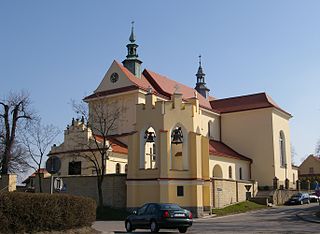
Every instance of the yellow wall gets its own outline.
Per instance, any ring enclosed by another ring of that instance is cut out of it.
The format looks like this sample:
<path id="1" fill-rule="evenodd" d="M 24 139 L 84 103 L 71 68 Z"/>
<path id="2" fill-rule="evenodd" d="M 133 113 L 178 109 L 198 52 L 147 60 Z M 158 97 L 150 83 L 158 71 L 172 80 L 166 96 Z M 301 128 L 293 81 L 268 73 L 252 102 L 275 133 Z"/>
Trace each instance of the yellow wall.
<path id="1" fill-rule="evenodd" d="M 69 166 L 69 162 L 76 161 L 81 161 L 81 175 L 93 175 L 96 173 L 93 167 L 93 163 L 88 160 L 88 158 L 94 158 L 95 154 L 100 166 L 101 161 L 100 159 L 101 157 L 99 151 L 92 151 L 90 150 L 82 151 L 89 148 L 89 145 L 91 149 L 96 149 L 95 143 L 92 139 L 92 132 L 83 124 L 79 121 L 75 121 L 73 126 L 70 126 L 69 129 L 65 130 L 64 141 L 61 145 L 52 147 L 50 153 L 51 154 L 55 155 L 61 159 L 61 168 L 59 172 L 62 176 L 68 175 Z M 127 155 L 113 152 L 110 150 L 108 153 L 109 159 L 106 164 L 106 174 L 116 173 L 116 164 L 120 162 L 120 173 L 125 173 L 125 166 L 127 163 Z"/>
<path id="2" fill-rule="evenodd" d="M 242 169 L 242 180 L 249 180 L 250 178 L 250 162 L 241 160 L 237 160 L 235 159 L 210 155 L 209 167 L 210 177 L 213 177 L 213 169 L 215 165 L 219 165 L 221 167 L 223 175 L 222 179 L 229 179 L 240 180 L 239 168 L 241 167 Z M 229 166 L 231 166 L 232 170 L 232 178 L 229 178 Z"/>
<path id="3" fill-rule="evenodd" d="M 105 75 L 103 79 L 96 90 L 95 91 L 95 92 L 99 92 L 111 90 L 129 86 L 133 85 L 133 82 L 130 81 L 122 71 L 120 67 L 117 65 L 116 61 L 113 61 L 113 62 L 108 70 Z M 118 73 L 119 77 L 118 81 L 114 83 L 111 82 L 110 79 L 111 74 L 115 72 Z"/>
<path id="4" fill-rule="evenodd" d="M 273 134 L 274 156 L 274 161 L 275 175 L 279 180 L 280 184 L 284 184 L 285 179 L 288 178 L 291 183 L 293 182 L 292 176 L 293 172 L 292 169 L 290 137 L 289 117 L 281 112 L 275 109 L 274 109 L 272 114 L 273 130 Z M 280 162 L 280 142 L 279 144 L 280 136 L 280 131 L 283 131 L 285 139 L 285 157 L 286 165 L 281 167 Z"/>
<path id="5" fill-rule="evenodd" d="M 285 175 L 285 169 L 280 167 L 279 144 L 279 134 L 280 130 L 284 131 L 286 138 L 287 175 L 290 180 L 289 176 L 292 175 L 291 166 L 290 135 L 288 121 L 291 117 L 273 108 L 265 108 L 261 109 L 223 114 L 221 118 L 222 129 L 221 134 L 222 141 L 241 154 L 253 159 L 252 170 L 252 178 L 259 181 L 259 185 L 272 185 L 272 181 L 275 176 L 279 178 L 280 185 L 284 183 Z"/>
<path id="6" fill-rule="evenodd" d="M 221 137 L 223 142 L 241 154 L 250 158 L 253 159 L 252 168 L 252 178 L 258 180 L 260 185 L 272 185 L 272 180 L 275 175 L 274 166 L 272 120 L 272 108 L 261 109 L 223 114 L 221 117 Z"/>
<path id="7" fill-rule="evenodd" d="M 154 96 L 150 94 L 146 96 L 146 103 L 137 106 L 137 114 L 136 133 L 129 137 L 129 152 L 128 195 L 128 207 L 137 207 L 142 205 L 142 203 L 155 201 L 158 202 L 164 202 L 177 203 L 185 207 L 203 207 L 203 205 L 210 206 L 210 185 L 203 186 L 206 178 L 209 181 L 209 156 L 208 139 L 200 134 L 193 131 L 200 121 L 196 124 L 195 122 L 200 119 L 200 114 L 197 104 L 183 103 L 180 94 L 175 94 L 172 101 L 161 101 L 155 102 Z M 144 132 L 151 127 L 156 131 L 156 156 L 157 160 L 156 165 L 162 165 L 152 169 L 144 169 L 144 157 L 143 159 L 145 145 Z M 182 156 L 179 156 L 180 164 L 178 167 L 174 167 L 173 163 L 179 163 L 171 159 L 176 156 L 172 154 L 171 137 L 172 130 L 177 126 L 182 127 L 183 135 Z M 184 197 L 177 196 L 177 186 L 184 186 Z M 185 116 L 185 118 L 180 118 L 177 121 L 177 116 Z"/>
<path id="8" fill-rule="evenodd" d="M 9 174 L 7 175 L 0 175 L 0 192 L 2 191 L 6 191 L 11 192 L 16 191 L 17 175 L 13 174 Z"/>

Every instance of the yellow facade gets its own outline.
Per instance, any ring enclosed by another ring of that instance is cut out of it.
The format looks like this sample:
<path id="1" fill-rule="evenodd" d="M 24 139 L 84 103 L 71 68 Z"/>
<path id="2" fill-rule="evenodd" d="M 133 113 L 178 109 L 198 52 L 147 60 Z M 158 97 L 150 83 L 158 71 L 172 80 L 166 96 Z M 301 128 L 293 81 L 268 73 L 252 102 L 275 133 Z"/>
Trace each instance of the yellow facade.
<path id="1" fill-rule="evenodd" d="M 223 114 L 221 117 L 222 130 L 221 131 L 221 140 L 238 152 L 253 159 L 252 168 L 252 177 L 259 181 L 259 185 L 267 185 L 272 186 L 272 181 L 275 176 L 279 179 L 280 184 L 283 184 L 287 173 L 287 178 L 292 181 L 292 175 L 293 173 L 291 164 L 290 135 L 288 121 L 291 116 L 280 112 L 273 107 L 260 109 Z M 280 164 L 280 154 L 279 139 L 280 131 L 284 132 L 286 142 L 285 147 L 286 165 L 282 166 Z"/>
<path id="2" fill-rule="evenodd" d="M 220 207 L 245 200 L 248 192 L 255 196 L 259 182 L 259 186 L 271 186 L 274 178 L 278 178 L 282 186 L 287 177 L 290 181 L 290 186 L 294 188 L 294 181 L 297 176 L 297 170 L 291 166 L 290 137 L 289 120 L 292 116 L 282 110 L 271 101 L 263 99 L 267 95 L 261 94 L 245 99 L 256 102 L 250 107 L 237 110 L 214 107 L 215 99 L 198 90 L 192 89 L 162 76 L 147 70 L 137 75 L 132 73 L 124 66 L 114 61 L 94 93 L 84 99 L 88 104 L 90 113 L 94 116 L 94 111 L 99 103 L 106 109 L 111 108 L 119 108 L 121 112 L 117 125 L 109 134 L 116 137 L 127 149 L 126 153 L 115 152 L 111 149 L 105 173 L 115 173 L 118 164 L 122 173 L 127 172 L 127 208 L 136 208 L 147 202 L 164 202 L 175 203 L 192 210 L 195 214 L 200 216 L 204 211 L 208 211 L 213 207 Z M 83 169 L 83 175 L 92 175 L 93 173 L 86 161 L 74 152 L 79 150 L 79 142 L 89 142 L 93 134 L 90 129 L 78 123 L 66 130 L 64 143 L 51 149 L 50 155 L 59 155 L 62 161 L 61 175 L 66 175 L 68 171 L 68 164 L 73 160 L 82 161 Z M 183 136 L 183 144 L 174 144 L 173 134 L 178 128 Z M 200 64 L 197 76 L 204 75 Z M 118 77 L 116 81 L 109 79 L 116 73 Z M 246 185 L 252 185 L 250 190 L 246 192 Z M 238 102 L 234 101 L 232 105 L 238 106 Z M 226 200 L 219 199 L 225 194 Z M 123 169 L 127 166 L 128 170 Z"/>
<path id="3" fill-rule="evenodd" d="M 81 170 L 79 175 L 96 175 L 96 170 L 92 163 L 87 159 L 95 157 L 99 159 L 99 152 L 96 150 L 91 150 L 95 148 L 93 137 L 91 130 L 86 127 L 85 124 L 78 120 L 74 120 L 72 125 L 67 128 L 64 133 L 64 141 L 61 145 L 52 147 L 49 155 L 59 157 L 61 161 L 61 167 L 58 173 L 59 176 L 63 176 L 70 175 L 69 167 L 70 163 L 75 162 L 81 162 Z M 106 169 L 105 174 L 122 173 L 126 173 L 127 161 L 127 154 L 117 152 L 113 152 L 112 144 L 108 153 L 108 159 L 106 163 Z M 96 161 L 101 165 L 101 159 Z"/>
<path id="4" fill-rule="evenodd" d="M 138 131 L 129 138 L 129 143 L 128 147 L 129 153 L 129 167 L 127 187 L 127 206 L 130 208 L 138 207 L 147 201 L 170 203 L 177 203 L 192 210 L 197 214 L 205 206 L 210 207 L 209 185 L 204 186 L 205 181 L 209 181 L 209 160 L 208 139 L 200 134 L 193 131 L 187 131 L 190 129 L 196 130 L 194 119 L 200 116 L 197 105 L 183 102 L 180 94 L 174 94 L 172 101 L 162 101 L 154 102 L 155 98 L 153 94 L 148 94 L 146 98 L 146 103 L 137 106 L 137 120 L 136 127 Z M 146 130 L 150 129 L 150 127 L 154 128 L 156 135 L 155 147 L 156 151 L 155 156 L 156 157 L 155 168 L 147 169 L 144 167 L 145 155 L 144 151 L 146 142 L 144 136 Z M 177 126 L 181 127 L 183 134 L 183 143 L 180 149 L 182 151 L 178 154 L 174 154 L 176 145 L 171 144 L 171 136 L 172 130 Z M 177 187 L 183 187 L 183 195 L 178 195 Z M 176 116 L 186 116 L 177 122 Z M 180 158 L 178 161 L 174 158 Z M 138 199 L 135 194 L 138 194 Z"/>

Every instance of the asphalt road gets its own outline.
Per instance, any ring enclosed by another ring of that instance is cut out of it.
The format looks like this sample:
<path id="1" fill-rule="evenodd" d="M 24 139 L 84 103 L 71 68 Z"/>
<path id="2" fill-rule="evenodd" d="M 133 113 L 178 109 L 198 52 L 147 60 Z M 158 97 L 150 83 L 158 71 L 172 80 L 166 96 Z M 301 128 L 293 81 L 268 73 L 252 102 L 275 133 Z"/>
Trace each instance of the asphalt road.
<path id="1" fill-rule="evenodd" d="M 313 211 L 320 208 L 318 204 L 314 203 L 315 204 L 309 204 L 294 206 L 285 206 L 266 209 L 239 214 L 221 217 L 217 217 L 202 219 L 195 219 L 193 226 L 189 229 L 187 233 L 263 233 L 320 233 L 320 223 L 313 223 L 302 220 L 295 215 L 301 212 Z M 102 233 L 125 233 L 124 222 L 116 221 L 101 221 L 99 222 L 95 222 L 93 226 L 96 230 L 102 231 Z M 178 233 L 178 230 L 160 230 L 160 233 Z M 138 230 L 133 233 L 150 233 L 150 230 Z"/>

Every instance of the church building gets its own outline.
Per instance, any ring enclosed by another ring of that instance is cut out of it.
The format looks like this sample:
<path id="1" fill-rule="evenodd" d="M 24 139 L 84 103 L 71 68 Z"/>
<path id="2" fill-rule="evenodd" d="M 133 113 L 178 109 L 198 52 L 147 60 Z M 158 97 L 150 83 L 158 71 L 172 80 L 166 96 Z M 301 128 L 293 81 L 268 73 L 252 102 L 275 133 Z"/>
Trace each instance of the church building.
<path id="1" fill-rule="evenodd" d="M 294 183 L 297 178 L 297 170 L 291 165 L 290 136 L 289 121 L 292 115 L 277 105 L 265 92 L 220 99 L 210 95 L 210 90 L 206 84 L 206 79 L 200 56 L 194 89 L 149 69 L 141 69 L 142 62 L 138 56 L 138 46 L 132 25 L 131 33 L 127 47 L 127 57 L 121 62 L 113 61 L 96 90 L 90 95 L 84 98 L 89 107 L 89 115 L 97 102 L 118 107 L 121 111 L 115 128 L 110 129 L 108 140 L 111 146 L 105 173 L 127 173 L 127 208 L 136 208 L 147 202 L 163 202 L 176 203 L 191 210 L 197 217 L 214 207 L 220 207 L 245 200 L 249 196 L 254 196 L 260 187 L 272 187 L 275 177 L 283 187 L 287 179 L 290 188 L 294 188 Z M 93 137 L 99 138 L 99 135 L 87 127 L 85 121 L 77 119 L 65 131 L 65 139 L 61 145 L 53 147 L 49 155 L 58 155 L 63 163 L 59 175 L 93 175 L 94 171 L 90 170 L 85 159 L 74 155 L 79 148 L 76 143 L 81 137 L 81 141 L 89 141 Z"/>

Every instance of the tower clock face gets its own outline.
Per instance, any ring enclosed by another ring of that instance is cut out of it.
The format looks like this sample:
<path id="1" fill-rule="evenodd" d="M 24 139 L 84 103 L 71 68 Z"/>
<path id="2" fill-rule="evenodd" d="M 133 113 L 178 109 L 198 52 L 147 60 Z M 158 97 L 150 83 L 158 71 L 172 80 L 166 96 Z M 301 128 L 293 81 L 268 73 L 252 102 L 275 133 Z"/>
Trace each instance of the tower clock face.
<path id="1" fill-rule="evenodd" d="M 118 73 L 115 72 L 111 74 L 110 79 L 111 82 L 114 83 L 118 81 L 119 77 Z"/>

